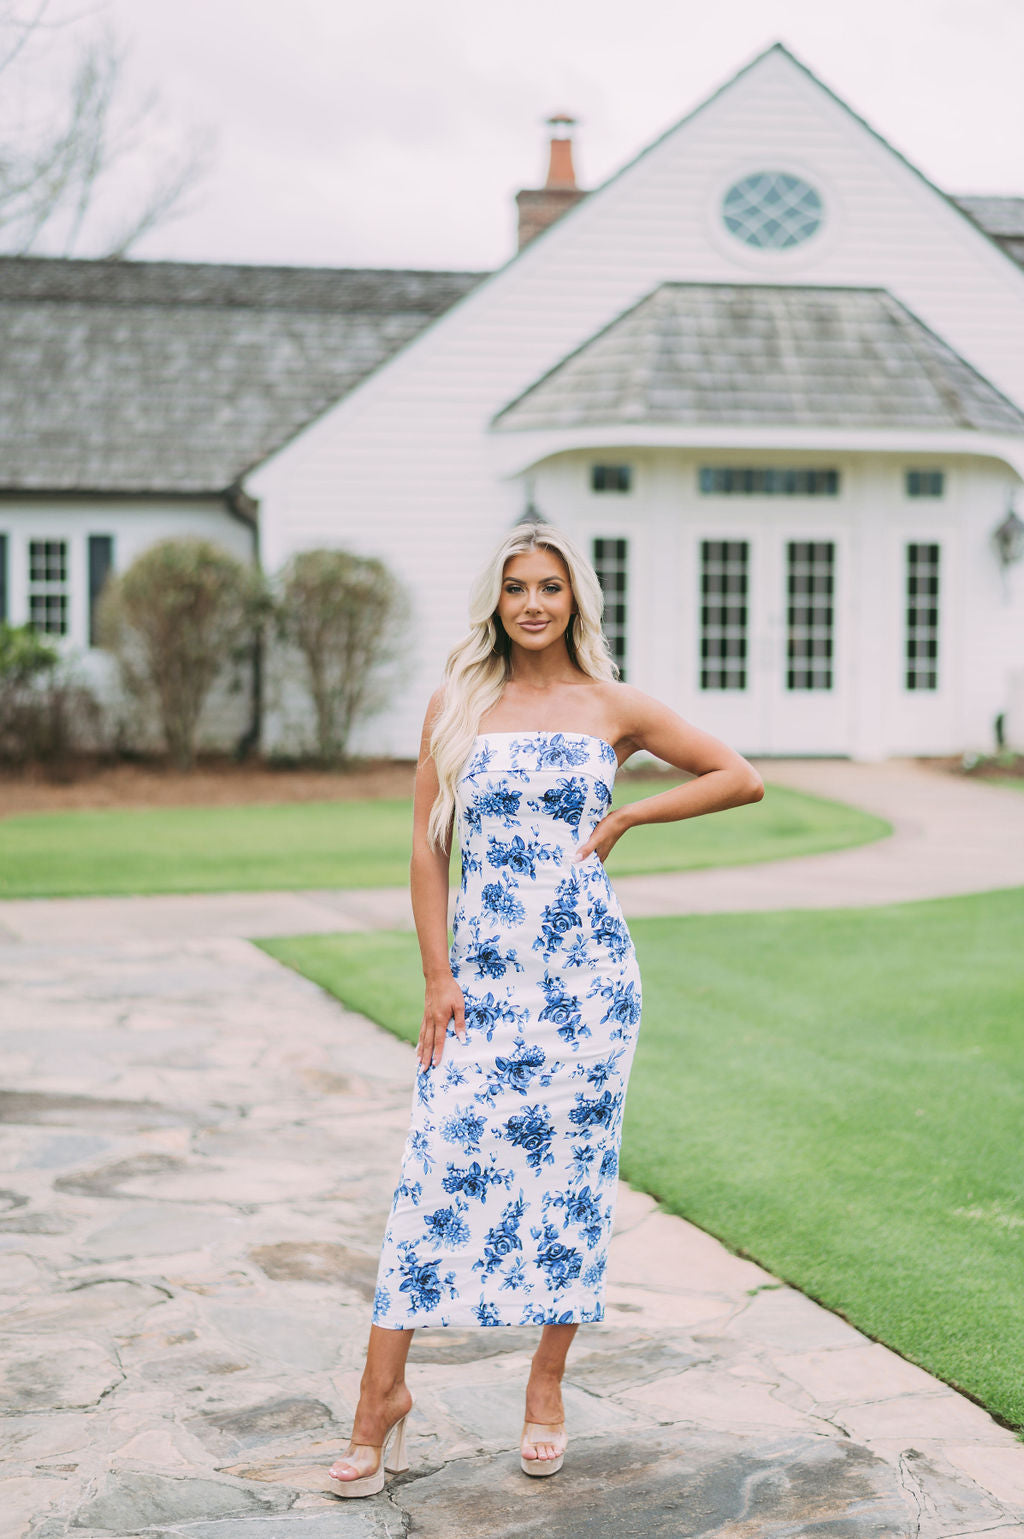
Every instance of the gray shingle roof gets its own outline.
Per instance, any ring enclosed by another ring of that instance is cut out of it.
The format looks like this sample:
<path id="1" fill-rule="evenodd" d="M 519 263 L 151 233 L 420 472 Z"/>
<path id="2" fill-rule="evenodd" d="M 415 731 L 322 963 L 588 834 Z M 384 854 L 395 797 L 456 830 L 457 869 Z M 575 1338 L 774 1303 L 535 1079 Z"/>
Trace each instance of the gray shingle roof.
<path id="1" fill-rule="evenodd" d="M 222 491 L 347 392 L 481 280 L 482 273 L 315 269 L 0 257 L 0 489 L 196 494 Z"/>
<path id="2" fill-rule="evenodd" d="M 990 235 L 996 238 L 1015 237 L 1024 237 L 1024 196 L 978 195 L 961 195 L 953 198 L 954 202 L 967 213 Z"/>
<path id="3" fill-rule="evenodd" d="M 973 429 L 1001 433 L 1024 434 L 1024 414 L 884 289 L 669 283 L 660 287 L 585 344 L 495 417 L 494 426 L 508 431 L 638 424 L 701 426 L 785 426 L 811 428 Z"/>
<path id="4" fill-rule="evenodd" d="M 1024 267 L 1024 196 L 964 195 L 952 199 L 991 239 L 1019 265 Z"/>

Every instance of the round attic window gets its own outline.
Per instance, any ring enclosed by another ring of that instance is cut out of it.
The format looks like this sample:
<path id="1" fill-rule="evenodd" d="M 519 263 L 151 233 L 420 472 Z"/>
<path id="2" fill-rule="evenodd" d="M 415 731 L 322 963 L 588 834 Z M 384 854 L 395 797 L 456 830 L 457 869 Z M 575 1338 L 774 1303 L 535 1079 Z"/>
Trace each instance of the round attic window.
<path id="1" fill-rule="evenodd" d="M 823 201 L 817 190 L 799 176 L 779 171 L 760 171 L 735 182 L 725 193 L 722 204 L 722 218 L 726 228 L 737 238 L 749 246 L 765 250 L 783 250 L 798 246 L 815 234 L 823 222 Z"/>

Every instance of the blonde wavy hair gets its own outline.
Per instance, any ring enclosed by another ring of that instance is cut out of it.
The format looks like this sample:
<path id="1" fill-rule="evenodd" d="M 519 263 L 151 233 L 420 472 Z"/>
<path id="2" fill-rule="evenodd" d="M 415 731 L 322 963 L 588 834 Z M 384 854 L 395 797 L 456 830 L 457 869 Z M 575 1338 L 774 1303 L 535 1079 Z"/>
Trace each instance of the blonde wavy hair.
<path id="1" fill-rule="evenodd" d="M 561 558 L 567 569 L 576 610 L 564 635 L 570 660 L 583 674 L 598 680 L 616 680 L 619 672 L 600 626 L 605 600 L 594 568 L 573 541 L 558 529 L 540 522 L 519 526 L 501 542 L 471 588 L 469 603 L 470 632 L 450 651 L 445 668 L 442 704 L 432 727 L 430 745 L 440 785 L 428 822 L 428 844 L 435 850 L 444 847 L 454 810 L 456 782 L 470 754 L 482 716 L 499 701 L 511 671 L 511 641 L 496 613 L 508 559 L 536 549 L 550 550 Z"/>

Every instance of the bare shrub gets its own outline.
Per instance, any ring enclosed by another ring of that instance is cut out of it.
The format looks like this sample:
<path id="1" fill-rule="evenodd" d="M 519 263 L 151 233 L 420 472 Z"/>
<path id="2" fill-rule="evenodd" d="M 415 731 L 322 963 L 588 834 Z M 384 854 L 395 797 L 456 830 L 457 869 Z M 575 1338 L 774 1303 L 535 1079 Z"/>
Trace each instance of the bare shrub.
<path id="1" fill-rule="evenodd" d="M 30 764 L 41 764 L 52 778 L 69 779 L 80 752 L 101 747 L 104 735 L 103 713 L 90 688 L 74 675 L 71 664 L 61 659 L 59 652 L 29 626 L 15 627 L 0 623 L 0 764 L 21 769 Z"/>
<path id="2" fill-rule="evenodd" d="M 282 573 L 277 608 L 278 633 L 298 650 L 315 715 L 318 756 L 324 764 L 336 766 L 347 762 L 352 732 L 357 722 L 384 708 L 390 698 L 395 680 L 392 666 L 404 652 L 408 609 L 407 596 L 383 562 L 336 549 L 316 549 L 295 554 Z"/>
<path id="3" fill-rule="evenodd" d="M 253 653 L 266 600 L 259 573 L 210 541 L 197 538 L 167 539 L 147 548 L 121 575 L 109 579 L 99 606 L 99 642 L 115 654 L 124 690 L 144 714 L 156 717 L 169 757 L 177 768 L 190 769 L 195 760 L 197 730 L 202 709 L 216 681 L 228 672 L 237 674 Z"/>

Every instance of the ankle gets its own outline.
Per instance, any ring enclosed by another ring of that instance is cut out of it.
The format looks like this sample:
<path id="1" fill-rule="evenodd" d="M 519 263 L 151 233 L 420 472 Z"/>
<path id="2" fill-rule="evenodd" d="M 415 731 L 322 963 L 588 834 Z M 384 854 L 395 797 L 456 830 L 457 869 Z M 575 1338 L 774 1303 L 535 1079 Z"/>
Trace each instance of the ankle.
<path id="1" fill-rule="evenodd" d="M 360 1395 L 373 1400 L 388 1400 L 398 1398 L 407 1392 L 404 1378 L 390 1378 L 382 1379 L 364 1376 L 360 1383 Z"/>
<path id="2" fill-rule="evenodd" d="M 555 1365 L 539 1363 L 535 1360 L 531 1363 L 530 1380 L 534 1382 L 551 1382 L 560 1384 L 564 1374 L 564 1364 Z"/>

